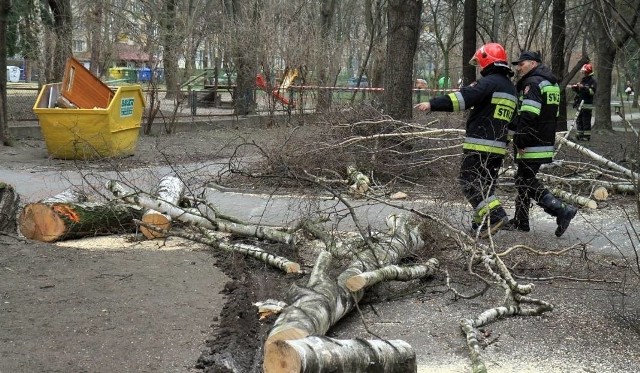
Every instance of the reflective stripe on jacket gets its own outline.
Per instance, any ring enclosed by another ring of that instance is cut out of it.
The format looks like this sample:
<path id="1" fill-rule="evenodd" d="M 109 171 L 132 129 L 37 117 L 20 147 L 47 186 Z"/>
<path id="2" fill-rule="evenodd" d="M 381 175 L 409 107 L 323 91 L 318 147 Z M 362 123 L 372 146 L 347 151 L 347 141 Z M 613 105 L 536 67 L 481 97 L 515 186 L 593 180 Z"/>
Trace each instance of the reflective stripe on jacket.
<path id="1" fill-rule="evenodd" d="M 516 148 L 516 160 L 521 161 L 548 163 L 552 161 L 554 153 L 555 133 L 557 118 L 559 114 L 560 96 L 560 89 L 557 83 L 557 79 L 546 65 L 540 64 L 519 80 L 517 84 L 519 99 L 518 113 L 511 127 L 515 132 L 513 141 Z"/>
<path id="2" fill-rule="evenodd" d="M 490 67 L 482 71 L 484 76 L 476 82 L 463 87 L 459 91 L 436 97 L 430 100 L 432 111 L 447 111 L 454 112 L 471 109 L 466 125 L 466 136 L 463 148 L 465 152 L 476 152 L 489 153 L 504 156 L 506 153 L 508 126 L 514 115 L 517 107 L 517 93 L 507 74 L 510 70 L 497 67 Z"/>

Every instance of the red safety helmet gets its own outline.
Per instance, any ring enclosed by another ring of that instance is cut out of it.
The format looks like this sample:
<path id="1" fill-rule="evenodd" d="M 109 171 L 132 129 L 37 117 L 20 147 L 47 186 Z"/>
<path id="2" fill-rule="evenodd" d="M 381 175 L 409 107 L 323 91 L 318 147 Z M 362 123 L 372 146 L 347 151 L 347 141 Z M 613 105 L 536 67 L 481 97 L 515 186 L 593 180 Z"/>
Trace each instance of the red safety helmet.
<path id="1" fill-rule="evenodd" d="M 482 69 L 484 69 L 491 64 L 497 62 L 504 62 L 506 65 L 507 56 L 503 46 L 497 43 L 489 43 L 484 45 L 476 51 L 473 57 L 469 62 L 471 65 L 478 66 Z"/>
<path id="2" fill-rule="evenodd" d="M 593 69 L 591 64 L 589 63 L 582 65 L 581 71 L 586 75 L 590 75 L 593 73 Z"/>

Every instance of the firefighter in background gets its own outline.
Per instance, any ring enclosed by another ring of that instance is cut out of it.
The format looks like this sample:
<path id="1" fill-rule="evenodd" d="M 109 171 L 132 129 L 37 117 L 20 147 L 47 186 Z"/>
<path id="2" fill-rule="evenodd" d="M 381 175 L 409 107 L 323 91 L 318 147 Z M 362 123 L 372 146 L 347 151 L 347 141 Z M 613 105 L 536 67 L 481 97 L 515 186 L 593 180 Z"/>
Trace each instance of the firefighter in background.
<path id="1" fill-rule="evenodd" d="M 436 97 L 427 102 L 418 103 L 415 108 L 422 111 L 443 111 L 454 112 L 471 109 L 466 124 L 466 135 L 463 145 L 463 157 L 459 177 L 459 182 L 466 198 L 475 210 L 472 221 L 472 228 L 482 237 L 487 237 L 509 221 L 499 199 L 494 196 L 495 185 L 500 167 L 507 151 L 508 133 L 507 125 L 511 121 L 517 105 L 516 89 L 510 80 L 512 74 L 504 48 L 499 43 L 488 43 L 479 48 L 469 63 L 480 68 L 482 77 L 477 81 L 449 94 Z"/>
<path id="2" fill-rule="evenodd" d="M 542 63 L 539 53 L 529 51 L 523 51 L 517 61 L 512 62 L 515 66 L 519 79 L 516 85 L 519 96 L 518 112 L 509 128 L 515 131 L 513 139 L 517 169 L 515 183 L 518 192 L 515 203 L 515 216 L 502 228 L 509 230 L 529 231 L 529 211 L 531 198 L 549 214 L 556 217 L 557 227 L 554 234 L 558 237 L 562 236 L 577 213 L 577 208 L 560 201 L 540 183 L 536 176 L 542 164 L 552 162 L 554 153 L 555 132 L 560 102 L 560 90 L 557 79 L 549 67 Z"/>
<path id="3" fill-rule="evenodd" d="M 582 107 L 576 119 L 576 127 L 577 129 L 576 140 L 580 141 L 584 140 L 589 141 L 591 136 L 591 125 L 592 111 L 594 107 L 593 102 L 594 97 L 597 87 L 597 83 L 593 75 L 593 68 L 591 64 L 587 63 L 582 66 L 581 71 L 583 76 L 580 82 L 572 86 L 572 90 L 577 93 L 576 103 L 582 101 Z"/>

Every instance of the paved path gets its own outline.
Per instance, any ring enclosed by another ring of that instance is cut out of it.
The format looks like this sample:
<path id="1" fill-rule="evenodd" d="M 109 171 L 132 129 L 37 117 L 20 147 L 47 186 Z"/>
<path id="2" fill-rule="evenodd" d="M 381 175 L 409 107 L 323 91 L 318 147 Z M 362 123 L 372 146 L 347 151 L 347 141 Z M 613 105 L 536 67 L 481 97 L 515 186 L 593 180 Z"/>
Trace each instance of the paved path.
<path id="1" fill-rule="evenodd" d="M 326 225 L 332 229 L 353 231 L 357 230 L 354 220 L 348 217 L 347 207 L 336 199 L 326 195 L 322 197 L 314 197 L 295 195 L 274 195 L 231 192 L 223 192 L 213 189 L 208 189 L 206 197 L 223 212 L 251 222 L 273 225 L 292 225 L 302 217 L 315 216 L 319 212 L 326 215 L 331 214 L 334 218 Z M 128 184 L 134 185 L 143 190 L 151 190 L 161 177 L 174 172 L 172 168 L 164 167 L 131 169 L 125 173 L 101 172 L 93 170 L 83 171 L 66 171 L 2 170 L 2 180 L 15 186 L 24 202 L 33 202 L 56 194 L 72 186 L 86 186 L 90 184 L 99 189 L 110 179 L 126 180 Z M 566 233 L 560 240 L 568 245 L 579 242 L 589 243 L 596 251 L 619 255 L 618 248 L 627 256 L 634 252 L 626 230 L 629 225 L 624 211 L 617 207 L 609 207 L 604 210 L 581 210 Z M 383 203 L 369 202 L 362 200 L 351 200 L 361 229 L 386 230 L 384 219 L 390 214 L 402 210 Z M 553 235 L 556 220 L 535 206 L 532 210 L 532 234 Z M 468 217 L 471 213 L 464 203 L 449 203 L 445 206 L 447 215 L 454 216 L 451 220 L 461 228 L 469 225 Z M 437 203 L 423 198 L 424 196 L 410 195 L 407 201 L 389 201 L 391 204 L 430 211 L 437 208 Z M 182 165 L 179 171 L 185 174 L 193 170 L 214 174 L 223 166 L 217 165 L 209 165 L 203 170 L 201 164 Z M 633 220 L 638 222 L 634 206 L 628 206 L 627 211 Z M 513 214 L 513 208 L 507 205 L 508 213 Z M 106 189 L 100 190 L 107 195 Z"/>

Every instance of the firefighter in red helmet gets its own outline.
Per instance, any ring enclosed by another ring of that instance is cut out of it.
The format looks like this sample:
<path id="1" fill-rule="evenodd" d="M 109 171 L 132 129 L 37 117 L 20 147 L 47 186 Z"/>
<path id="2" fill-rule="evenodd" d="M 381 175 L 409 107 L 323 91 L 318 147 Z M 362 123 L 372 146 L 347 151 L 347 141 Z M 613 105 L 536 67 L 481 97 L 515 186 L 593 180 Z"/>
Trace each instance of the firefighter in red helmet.
<path id="1" fill-rule="evenodd" d="M 507 124 L 512 120 L 517 104 L 517 92 L 510 78 L 513 73 L 508 63 L 507 55 L 502 45 L 495 43 L 488 43 L 479 48 L 469 62 L 480 68 L 481 78 L 472 84 L 463 87 L 458 91 L 436 97 L 427 102 L 418 103 L 415 108 L 422 111 L 443 111 L 454 112 L 470 109 L 470 113 L 466 122 L 466 134 L 463 146 L 463 158 L 458 179 L 467 200 L 475 210 L 472 219 L 472 228 L 482 237 L 487 237 L 509 221 L 500 201 L 494 194 L 499 169 L 507 152 L 508 134 Z"/>
<path id="2" fill-rule="evenodd" d="M 593 103 L 594 97 L 597 87 L 597 82 L 593 75 L 593 66 L 589 63 L 583 65 L 581 69 L 582 77 L 579 83 L 572 86 L 572 90 L 577 93 L 576 102 L 582 102 L 582 106 L 575 108 L 580 110 L 576 119 L 576 127 L 577 131 L 576 136 L 576 140 L 582 141 L 583 140 L 589 141 L 591 136 L 591 125 L 592 111 L 594 107 Z"/>

